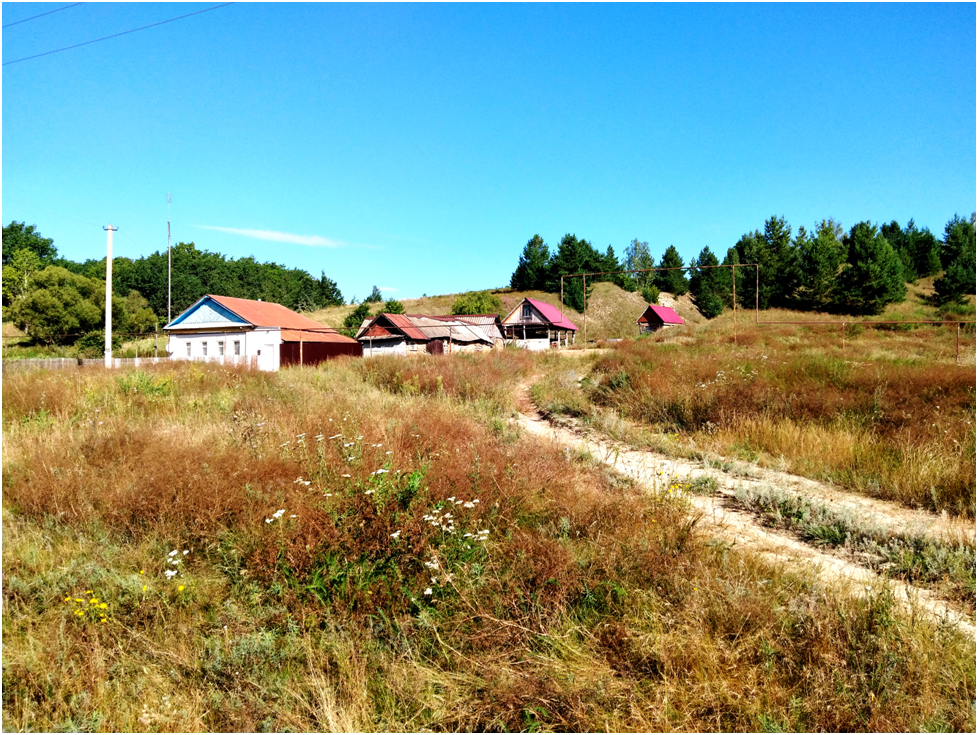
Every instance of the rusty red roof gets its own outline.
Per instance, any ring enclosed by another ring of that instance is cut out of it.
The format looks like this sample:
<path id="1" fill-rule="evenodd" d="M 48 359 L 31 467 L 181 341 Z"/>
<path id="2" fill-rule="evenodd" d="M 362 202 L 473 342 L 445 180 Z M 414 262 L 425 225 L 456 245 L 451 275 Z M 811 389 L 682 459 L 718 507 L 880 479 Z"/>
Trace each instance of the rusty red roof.
<path id="1" fill-rule="evenodd" d="M 335 329 L 328 327 L 277 303 L 208 294 L 207 296 L 238 316 L 244 321 L 258 327 L 280 327 L 282 341 L 293 342 L 305 341 L 314 342 L 326 342 L 351 343 L 356 341 L 340 334 Z"/>
<path id="2" fill-rule="evenodd" d="M 413 324 L 408 316 L 403 314 L 385 314 L 378 315 L 378 317 L 386 317 L 391 324 L 401 330 L 404 335 L 410 339 L 427 341 L 428 337 L 419 329 Z"/>
<path id="3" fill-rule="evenodd" d="M 388 338 L 393 337 L 392 333 L 379 324 L 375 324 L 369 327 L 366 331 L 359 335 L 360 337 L 377 338 Z"/>
<path id="4" fill-rule="evenodd" d="M 683 325 L 684 321 L 672 308 L 658 305 L 649 305 L 647 309 L 637 321 L 639 323 L 648 323 L 648 314 L 650 310 L 665 324 L 670 324 Z"/>

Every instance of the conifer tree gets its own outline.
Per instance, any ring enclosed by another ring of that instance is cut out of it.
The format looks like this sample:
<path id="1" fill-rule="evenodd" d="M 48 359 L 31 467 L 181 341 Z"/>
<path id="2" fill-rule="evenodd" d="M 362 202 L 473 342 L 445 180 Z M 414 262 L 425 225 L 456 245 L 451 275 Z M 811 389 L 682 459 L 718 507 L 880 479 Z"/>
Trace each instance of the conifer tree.
<path id="1" fill-rule="evenodd" d="M 527 242 L 521 255 L 516 269 L 512 275 L 510 284 L 511 288 L 521 291 L 532 290 L 542 290 L 546 288 L 549 277 L 549 269 L 550 255 L 548 247 L 541 237 L 537 233 Z"/>
<path id="2" fill-rule="evenodd" d="M 867 221 L 854 225 L 845 239 L 847 250 L 846 264 L 839 277 L 836 299 L 836 306 L 845 313 L 875 315 L 882 313 L 887 304 L 902 301 L 906 294 L 906 290 L 901 261 L 885 238 L 880 233 L 877 227 Z"/>

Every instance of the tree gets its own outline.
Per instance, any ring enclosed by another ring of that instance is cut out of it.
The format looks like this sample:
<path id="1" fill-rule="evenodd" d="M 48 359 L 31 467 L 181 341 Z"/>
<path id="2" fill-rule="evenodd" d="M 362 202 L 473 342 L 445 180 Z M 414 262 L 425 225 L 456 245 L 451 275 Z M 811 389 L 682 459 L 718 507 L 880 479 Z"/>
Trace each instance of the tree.
<path id="1" fill-rule="evenodd" d="M 841 241 L 842 227 L 832 219 L 823 219 L 816 227 L 816 231 L 798 243 L 798 259 L 799 285 L 796 298 L 805 309 L 820 310 L 827 308 L 834 301 L 834 290 L 839 270 L 845 257 L 845 249 Z"/>
<path id="2" fill-rule="evenodd" d="M 499 297 L 486 291 L 465 293 L 456 298 L 451 309 L 451 315 L 497 314 L 501 313 L 503 306 Z"/>
<path id="3" fill-rule="evenodd" d="M 687 293 L 689 289 L 689 282 L 683 270 L 656 270 L 655 274 L 654 283 L 661 291 L 665 291 L 677 296 Z M 670 245 L 666 250 L 658 266 L 661 269 L 675 269 L 684 267 L 684 262 L 675 246 Z"/>
<path id="4" fill-rule="evenodd" d="M 381 313 L 398 314 L 403 314 L 405 310 L 403 304 L 399 301 L 392 298 L 382 303 Z"/>
<path id="5" fill-rule="evenodd" d="M 602 257 L 587 240 L 579 239 L 574 234 L 566 234 L 562 239 L 557 252 L 550 258 L 549 279 L 546 290 L 552 293 L 559 293 L 561 289 L 561 277 L 564 276 L 601 270 Z M 564 280 L 563 290 L 565 303 L 577 311 L 583 310 L 585 298 L 583 287 L 584 278 L 572 278 Z M 588 279 L 588 297 L 593 287 L 594 279 Z"/>
<path id="6" fill-rule="evenodd" d="M 2 272 L 3 294 L 3 306 L 10 306 L 17 298 L 27 293 L 34 275 L 43 268 L 42 261 L 32 249 L 24 248 L 15 252 L 10 259 L 4 262 Z"/>
<path id="7" fill-rule="evenodd" d="M 792 247 L 791 228 L 783 216 L 773 216 L 765 222 L 764 235 L 769 262 L 767 286 L 770 290 L 771 305 L 780 308 L 787 308 L 792 305 L 793 297 L 798 285 L 797 280 L 797 271 L 796 250 Z"/>
<path id="8" fill-rule="evenodd" d="M 52 239 L 42 237 L 35 225 L 25 226 L 24 222 L 12 221 L 9 226 L 4 226 L 2 230 L 2 263 L 5 267 L 15 253 L 25 249 L 33 252 L 44 266 L 51 265 L 57 256 L 57 250 L 54 246 Z"/>
<path id="9" fill-rule="evenodd" d="M 901 260 L 906 278 L 910 280 L 935 274 L 941 270 L 940 257 L 940 243 L 928 229 L 918 230 L 912 218 L 905 229 L 901 229 L 895 220 L 880 227 L 880 234 L 885 237 Z"/>
<path id="10" fill-rule="evenodd" d="M 365 319 L 370 316 L 370 303 L 365 301 L 360 304 L 349 314 L 345 318 L 343 324 L 344 329 L 350 332 L 355 333 L 359 328 Z"/>
<path id="11" fill-rule="evenodd" d="M 549 276 L 550 255 L 548 247 L 539 235 L 535 234 L 525 245 L 516 269 L 512 275 L 510 284 L 511 288 L 521 291 L 532 290 L 542 290 L 546 288 Z"/>
<path id="12" fill-rule="evenodd" d="M 653 284 L 640 286 L 639 290 L 646 303 L 650 305 L 654 304 L 658 304 L 660 293 L 659 289 Z"/>
<path id="13" fill-rule="evenodd" d="M 383 297 L 378 287 L 374 285 L 370 295 L 364 299 L 364 303 L 380 303 L 383 301 Z"/>
<path id="14" fill-rule="evenodd" d="M 325 276 L 325 272 L 321 270 L 321 277 L 319 281 L 320 307 L 336 306 L 340 306 L 344 304 L 343 296 L 336 282 Z"/>
<path id="15" fill-rule="evenodd" d="M 867 221 L 854 225 L 847 236 L 844 243 L 847 249 L 846 263 L 838 279 L 836 306 L 847 313 L 876 315 L 881 313 L 887 304 L 902 301 L 906 294 L 906 290 L 901 261 L 888 242 L 879 232 L 878 228 Z"/>
<path id="16" fill-rule="evenodd" d="M 955 215 L 946 225 L 944 242 L 940 245 L 940 259 L 945 271 L 942 277 L 934 282 L 936 300 L 940 304 L 961 303 L 965 294 L 976 294 L 975 270 L 976 266 L 976 216 L 974 212 L 969 222 Z"/>
<path id="17" fill-rule="evenodd" d="M 724 307 L 724 303 L 720 296 L 722 283 L 719 277 L 719 261 L 707 245 L 691 263 L 695 269 L 691 273 L 689 289 L 695 300 L 698 309 L 702 315 L 708 319 L 712 319 L 722 313 Z"/>
<path id="18" fill-rule="evenodd" d="M 633 272 L 629 274 L 638 288 L 653 286 L 655 273 L 649 269 L 656 267 L 647 242 L 640 241 L 636 238 L 625 248 L 623 268 Z"/>

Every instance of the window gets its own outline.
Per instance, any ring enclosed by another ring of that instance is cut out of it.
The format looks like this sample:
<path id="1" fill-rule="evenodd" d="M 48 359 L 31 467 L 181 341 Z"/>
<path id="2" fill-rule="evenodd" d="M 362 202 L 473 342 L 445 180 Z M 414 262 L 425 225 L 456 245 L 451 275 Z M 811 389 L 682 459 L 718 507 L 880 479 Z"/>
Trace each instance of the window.
<path id="1" fill-rule="evenodd" d="M 522 308 L 522 321 L 530 321 L 532 317 L 532 308 L 530 304 L 524 304 Z"/>
<path id="2" fill-rule="evenodd" d="M 234 355 L 236 356 L 240 356 L 240 344 L 241 344 L 239 340 L 235 340 L 233 344 Z"/>
<path id="3" fill-rule="evenodd" d="M 201 342 L 202 348 L 202 354 L 203 356 L 207 356 L 208 352 L 208 346 L 206 341 Z"/>
<path id="4" fill-rule="evenodd" d="M 224 356 L 225 348 L 225 343 L 223 340 L 219 340 L 217 344 L 218 350 L 218 355 L 220 356 Z"/>
<path id="5" fill-rule="evenodd" d="M 192 343 L 188 340 L 186 344 L 186 356 L 189 357 L 191 356 Z"/>

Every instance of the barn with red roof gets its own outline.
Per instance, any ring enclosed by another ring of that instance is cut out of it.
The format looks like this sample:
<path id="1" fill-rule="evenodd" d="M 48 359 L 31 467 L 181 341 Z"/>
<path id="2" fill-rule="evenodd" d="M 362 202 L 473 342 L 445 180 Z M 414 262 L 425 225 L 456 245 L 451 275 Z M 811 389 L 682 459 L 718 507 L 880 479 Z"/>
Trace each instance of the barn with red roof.
<path id="1" fill-rule="evenodd" d="M 562 312 L 560 308 L 539 300 L 526 297 L 501 321 L 506 339 L 517 346 L 533 350 L 544 350 L 553 347 L 568 346 L 573 343 L 578 329 Z"/>
<path id="2" fill-rule="evenodd" d="M 644 312 L 637 321 L 639 333 L 644 333 L 653 332 L 665 327 L 681 326 L 686 322 L 671 308 L 654 304 L 648 306 Z"/>
<path id="3" fill-rule="evenodd" d="M 313 365 L 333 357 L 362 355 L 362 349 L 357 341 L 277 303 L 215 295 L 205 295 L 163 328 L 169 335 L 168 351 L 171 358 L 249 365 L 271 371 L 290 365 Z"/>

